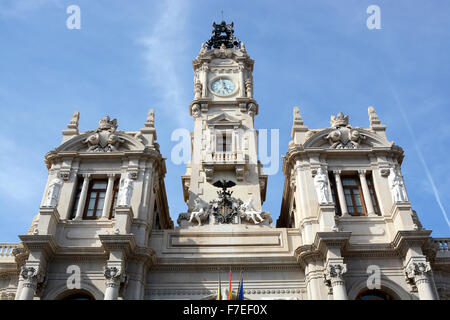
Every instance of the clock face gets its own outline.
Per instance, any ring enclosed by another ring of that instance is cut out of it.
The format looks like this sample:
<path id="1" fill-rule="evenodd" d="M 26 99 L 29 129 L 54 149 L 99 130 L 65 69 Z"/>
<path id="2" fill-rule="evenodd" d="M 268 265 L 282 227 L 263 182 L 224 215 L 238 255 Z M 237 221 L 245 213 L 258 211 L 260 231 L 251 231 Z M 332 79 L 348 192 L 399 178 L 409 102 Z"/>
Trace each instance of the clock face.
<path id="1" fill-rule="evenodd" d="M 228 95 L 232 94 L 235 90 L 235 85 L 233 81 L 229 79 L 225 78 L 219 78 L 212 82 L 211 86 L 211 90 L 216 94 L 221 95 Z"/>

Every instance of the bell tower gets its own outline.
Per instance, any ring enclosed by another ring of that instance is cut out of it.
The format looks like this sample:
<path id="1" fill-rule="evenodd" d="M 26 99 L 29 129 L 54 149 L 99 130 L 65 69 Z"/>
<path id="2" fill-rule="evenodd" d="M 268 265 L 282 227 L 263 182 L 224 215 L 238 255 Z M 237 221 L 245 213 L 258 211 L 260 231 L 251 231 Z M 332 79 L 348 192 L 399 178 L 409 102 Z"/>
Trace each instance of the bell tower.
<path id="1" fill-rule="evenodd" d="M 219 24 L 214 23 L 211 37 L 206 43 L 202 44 L 199 54 L 193 62 L 194 80 L 194 98 L 189 107 L 189 111 L 194 121 L 194 130 L 191 134 L 192 161 L 187 165 L 186 175 L 182 176 L 184 199 L 188 206 L 188 217 L 198 204 L 203 205 L 205 211 L 203 220 L 212 223 L 209 218 L 212 204 L 217 197 L 220 190 L 215 183 L 219 181 L 228 182 L 228 186 L 233 185 L 232 189 L 234 199 L 240 201 L 234 206 L 239 206 L 247 201 L 251 202 L 255 211 L 261 212 L 262 204 L 265 199 L 267 176 L 262 173 L 262 166 L 257 158 L 257 143 L 258 135 L 254 127 L 254 119 L 258 112 L 258 105 L 253 96 L 253 79 L 252 75 L 254 62 L 248 55 L 244 43 L 239 41 L 234 34 L 233 23 L 229 24 L 223 21 Z M 235 219 L 233 223 L 241 223 L 241 219 Z"/>

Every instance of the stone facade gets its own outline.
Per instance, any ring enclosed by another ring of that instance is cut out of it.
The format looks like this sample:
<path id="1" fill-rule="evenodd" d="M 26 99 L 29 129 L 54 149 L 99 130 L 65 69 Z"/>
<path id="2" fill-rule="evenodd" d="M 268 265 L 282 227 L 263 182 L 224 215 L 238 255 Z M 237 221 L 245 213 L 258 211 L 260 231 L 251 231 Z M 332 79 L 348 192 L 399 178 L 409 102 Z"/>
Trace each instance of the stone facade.
<path id="1" fill-rule="evenodd" d="M 179 215 L 176 229 L 170 217 L 164 181 L 166 167 L 157 142 L 154 111 L 150 109 L 143 128 L 138 131 L 119 131 L 117 120 L 106 117 L 100 120 L 97 129 L 82 133 L 78 131 L 79 113 L 75 112 L 63 134 L 62 144 L 46 154 L 45 160 L 49 173 L 41 205 L 28 233 L 20 236 L 20 243 L 0 245 L 0 299 L 88 299 L 216 299 L 219 273 L 224 280 L 231 270 L 235 276 L 243 271 L 245 299 L 330 299 L 343 300 L 374 296 L 387 299 L 448 299 L 450 292 L 450 256 L 447 238 L 432 239 L 429 230 L 423 229 L 408 199 L 401 172 L 403 149 L 387 139 L 384 127 L 373 108 L 369 107 L 369 128 L 353 127 L 347 114 L 332 115 L 329 128 L 309 129 L 304 123 L 298 108 L 294 107 L 292 137 L 283 164 L 285 179 L 280 216 L 275 227 L 269 212 L 261 210 L 266 197 L 267 178 L 257 157 L 258 134 L 253 125 L 260 108 L 253 96 L 253 62 L 243 45 L 234 36 L 233 25 L 215 25 L 213 35 L 193 62 L 194 76 L 194 98 L 188 108 L 194 122 L 192 137 L 192 159 L 181 179 L 187 211 Z M 227 295 L 225 280 L 222 294 Z M 239 279 L 235 279 L 232 286 L 236 288 Z"/>

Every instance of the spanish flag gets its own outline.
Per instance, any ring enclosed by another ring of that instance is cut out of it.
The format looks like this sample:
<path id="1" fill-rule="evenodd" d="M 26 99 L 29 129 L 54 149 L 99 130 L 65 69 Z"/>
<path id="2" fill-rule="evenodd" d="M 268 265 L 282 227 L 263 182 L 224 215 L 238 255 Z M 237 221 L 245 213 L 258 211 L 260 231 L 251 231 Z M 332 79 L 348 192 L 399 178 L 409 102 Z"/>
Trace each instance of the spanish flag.
<path id="1" fill-rule="evenodd" d="M 218 280 L 218 290 L 216 300 L 222 300 L 221 289 L 221 284 L 220 275 L 219 273 Z"/>
<path id="2" fill-rule="evenodd" d="M 229 285 L 228 300 L 232 300 L 232 286 L 231 281 L 232 283 L 232 278 L 231 267 L 230 269 L 230 274 Z"/>

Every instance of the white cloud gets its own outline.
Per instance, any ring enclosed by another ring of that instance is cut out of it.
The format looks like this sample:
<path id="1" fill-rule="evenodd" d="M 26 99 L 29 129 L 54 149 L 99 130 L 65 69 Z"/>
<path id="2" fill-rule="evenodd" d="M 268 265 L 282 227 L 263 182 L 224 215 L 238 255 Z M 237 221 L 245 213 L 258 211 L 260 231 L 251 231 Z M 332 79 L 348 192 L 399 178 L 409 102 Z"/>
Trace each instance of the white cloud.
<path id="1" fill-rule="evenodd" d="M 145 47 L 144 58 L 147 64 L 146 67 L 150 84 L 157 90 L 160 101 L 157 107 L 162 108 L 173 115 L 179 126 L 183 127 L 187 120 L 186 103 L 190 99 L 189 92 L 184 82 L 180 76 L 180 64 L 186 55 L 187 40 L 185 27 L 187 22 L 187 16 L 188 8 L 186 1 L 173 0 L 164 2 L 162 12 L 156 20 L 152 21 L 152 28 L 150 35 L 139 39 L 137 43 Z"/>

